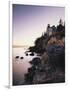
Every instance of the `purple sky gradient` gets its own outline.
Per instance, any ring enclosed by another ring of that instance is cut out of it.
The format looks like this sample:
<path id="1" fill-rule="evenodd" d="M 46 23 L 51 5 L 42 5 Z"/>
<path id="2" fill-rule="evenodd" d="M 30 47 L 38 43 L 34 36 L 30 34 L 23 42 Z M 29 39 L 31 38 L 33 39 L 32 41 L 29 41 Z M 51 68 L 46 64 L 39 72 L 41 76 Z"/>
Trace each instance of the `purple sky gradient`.
<path id="1" fill-rule="evenodd" d="M 36 38 L 41 36 L 42 34 L 42 32 L 46 31 L 47 24 L 50 24 L 51 26 L 54 25 L 58 25 L 59 19 L 61 18 L 64 22 L 65 20 L 65 8 L 63 7 L 45 6 L 43 6 L 23 5 L 13 4 L 13 45 L 27 45 L 31 46 L 34 45 L 34 42 Z"/>

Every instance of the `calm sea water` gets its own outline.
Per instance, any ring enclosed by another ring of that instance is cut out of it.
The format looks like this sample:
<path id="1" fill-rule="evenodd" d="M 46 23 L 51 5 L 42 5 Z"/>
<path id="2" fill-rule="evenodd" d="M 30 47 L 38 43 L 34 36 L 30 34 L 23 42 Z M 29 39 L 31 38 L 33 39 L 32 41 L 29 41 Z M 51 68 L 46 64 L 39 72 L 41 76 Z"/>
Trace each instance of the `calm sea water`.
<path id="1" fill-rule="evenodd" d="M 22 84 L 24 81 L 24 75 L 28 72 L 28 68 L 32 67 L 30 66 L 32 65 L 28 62 L 30 61 L 35 57 L 38 55 L 36 54 L 33 56 L 28 55 L 28 56 L 25 55 L 25 51 L 27 51 L 27 48 L 13 48 L 13 55 L 12 53 L 13 62 L 12 60 L 13 65 L 12 63 L 13 67 L 12 65 L 13 69 L 13 82 L 16 84 Z M 17 59 L 14 57 L 18 56 L 19 56 L 19 59 L 18 57 Z M 22 57 L 24 57 L 24 59 L 20 59 L 20 57 Z M 30 55 L 30 52 L 29 53 Z"/>

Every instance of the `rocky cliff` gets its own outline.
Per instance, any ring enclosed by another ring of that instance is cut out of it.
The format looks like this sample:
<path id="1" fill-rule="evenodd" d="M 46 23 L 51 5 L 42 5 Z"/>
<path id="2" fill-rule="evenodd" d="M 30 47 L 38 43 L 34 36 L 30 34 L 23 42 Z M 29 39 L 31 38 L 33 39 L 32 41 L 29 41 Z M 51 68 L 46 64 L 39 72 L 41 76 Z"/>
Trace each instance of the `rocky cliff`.
<path id="1" fill-rule="evenodd" d="M 56 28 L 56 32 L 53 32 L 52 35 L 48 36 L 47 33 L 43 33 L 45 34 L 43 35 L 37 39 L 36 38 L 35 45 L 35 46 L 29 48 L 29 51 L 38 53 L 38 55 L 39 53 L 41 57 L 40 59 L 38 58 L 33 59 L 30 63 L 32 64 L 32 66 L 29 70 L 27 75 L 25 75 L 25 83 L 28 84 L 36 84 L 49 83 L 53 83 L 64 82 L 65 80 L 65 26 L 63 26 L 59 24 Z"/>

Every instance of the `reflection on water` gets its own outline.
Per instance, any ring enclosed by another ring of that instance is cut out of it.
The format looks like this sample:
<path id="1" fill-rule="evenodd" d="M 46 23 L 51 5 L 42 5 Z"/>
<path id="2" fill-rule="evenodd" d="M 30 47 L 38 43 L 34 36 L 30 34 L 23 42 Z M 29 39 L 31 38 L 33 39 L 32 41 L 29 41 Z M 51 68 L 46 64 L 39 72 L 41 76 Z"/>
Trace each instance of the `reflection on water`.
<path id="1" fill-rule="evenodd" d="M 31 55 L 27 56 L 25 55 L 25 51 L 28 49 L 25 48 L 13 48 L 13 52 L 12 57 L 13 55 L 12 59 L 13 57 L 13 63 L 12 61 L 13 65 L 12 63 L 13 67 L 12 65 L 13 69 L 13 84 L 19 84 L 17 85 L 23 84 L 24 80 L 24 74 L 26 74 L 28 70 L 29 67 L 31 67 L 31 64 L 28 62 L 31 61 L 35 56 L 36 58 L 36 54 L 33 56 L 29 56 Z M 18 58 L 14 58 L 17 56 L 20 56 Z M 23 59 L 19 58 L 21 57 L 25 57 Z"/>

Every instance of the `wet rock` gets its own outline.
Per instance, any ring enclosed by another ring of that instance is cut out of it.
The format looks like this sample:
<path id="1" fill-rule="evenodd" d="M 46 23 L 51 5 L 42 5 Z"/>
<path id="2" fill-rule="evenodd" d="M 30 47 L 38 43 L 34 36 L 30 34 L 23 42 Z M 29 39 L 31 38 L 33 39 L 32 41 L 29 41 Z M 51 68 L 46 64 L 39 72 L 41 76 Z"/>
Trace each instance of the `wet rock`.
<path id="1" fill-rule="evenodd" d="M 28 69 L 28 73 L 26 74 L 25 75 L 25 83 L 28 84 L 33 84 L 33 79 L 35 74 L 35 70 L 36 70 L 34 66 L 32 66 L 32 67 Z"/>
<path id="2" fill-rule="evenodd" d="M 34 54 L 35 53 L 31 52 L 30 56 L 34 56 Z"/>
<path id="3" fill-rule="evenodd" d="M 34 57 L 36 58 L 32 58 L 34 59 L 28 63 L 30 63 L 35 66 L 37 66 L 41 63 L 41 59 L 38 57 Z"/>
<path id="4" fill-rule="evenodd" d="M 28 53 L 26 53 L 26 56 L 28 56 Z"/>
<path id="5" fill-rule="evenodd" d="M 24 57 L 20 57 L 20 59 L 24 59 Z"/>
<path id="6" fill-rule="evenodd" d="M 36 70 L 35 66 L 30 67 L 32 68 L 28 68 L 28 73 L 30 73 Z"/>
<path id="7" fill-rule="evenodd" d="M 16 56 L 15 59 L 18 59 L 19 57 L 20 56 Z"/>

